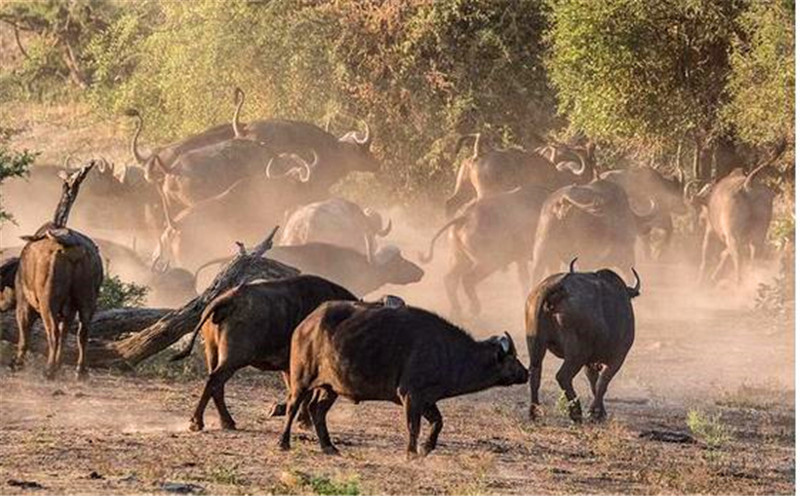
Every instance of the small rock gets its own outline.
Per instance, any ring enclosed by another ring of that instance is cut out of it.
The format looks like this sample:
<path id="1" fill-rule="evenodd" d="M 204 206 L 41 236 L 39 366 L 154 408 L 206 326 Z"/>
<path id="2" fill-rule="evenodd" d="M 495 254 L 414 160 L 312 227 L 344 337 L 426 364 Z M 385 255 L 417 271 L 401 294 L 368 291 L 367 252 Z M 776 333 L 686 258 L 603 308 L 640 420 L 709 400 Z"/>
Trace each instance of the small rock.
<path id="1" fill-rule="evenodd" d="M 88 478 L 94 480 L 100 480 L 105 478 L 102 475 L 95 471 L 93 471 L 89 474 Z"/>
<path id="2" fill-rule="evenodd" d="M 80 392 L 76 392 L 74 395 L 75 398 L 82 398 L 86 396 L 84 393 Z"/>
<path id="3" fill-rule="evenodd" d="M 65 394 L 65 392 L 59 389 L 55 390 L 51 393 L 51 396 L 55 397 L 60 396 L 64 396 Z"/>
<path id="4" fill-rule="evenodd" d="M 37 482 L 33 481 L 28 481 L 20 480 L 10 479 L 6 482 L 9 486 L 18 487 L 26 489 L 42 489 L 45 487 Z"/>
<path id="5" fill-rule="evenodd" d="M 639 434 L 639 438 L 644 438 L 650 440 L 673 443 L 696 443 L 695 439 L 690 435 L 685 432 L 653 429 L 644 431 Z"/>
<path id="6" fill-rule="evenodd" d="M 135 474 L 130 474 L 130 475 L 123 477 L 118 480 L 121 482 L 134 482 L 138 481 L 138 479 Z"/>
<path id="7" fill-rule="evenodd" d="M 161 488 L 165 491 L 180 494 L 201 494 L 206 490 L 201 486 L 190 483 L 166 482 L 161 484 Z"/>

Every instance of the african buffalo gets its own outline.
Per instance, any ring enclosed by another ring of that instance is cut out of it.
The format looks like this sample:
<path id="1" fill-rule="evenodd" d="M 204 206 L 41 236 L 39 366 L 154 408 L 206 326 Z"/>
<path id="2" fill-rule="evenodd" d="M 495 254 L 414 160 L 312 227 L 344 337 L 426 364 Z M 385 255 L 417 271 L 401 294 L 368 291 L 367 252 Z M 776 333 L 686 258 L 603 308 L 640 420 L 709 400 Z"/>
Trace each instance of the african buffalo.
<path id="1" fill-rule="evenodd" d="M 13 366 L 19 369 L 24 363 L 30 326 L 38 315 L 42 318 L 48 341 L 48 360 L 45 374 L 48 379 L 52 379 L 60 366 L 62 346 L 69 326 L 77 314 L 79 318 L 77 373 L 79 378 L 86 377 L 85 365 L 89 326 L 96 308 L 96 302 L 103 279 L 103 268 L 98 249 L 91 239 L 75 230 L 63 227 L 76 196 L 80 184 L 93 165 L 88 165 L 64 178 L 64 192 L 53 222 L 46 223 L 33 235 L 24 238 L 27 242 L 20 255 L 15 281 L 16 316 L 19 335 L 17 352 Z"/>
<path id="2" fill-rule="evenodd" d="M 392 245 L 386 246 L 377 251 L 371 261 L 366 255 L 352 249 L 324 243 L 309 243 L 304 245 L 288 246 L 274 246 L 268 253 L 268 257 L 296 268 L 305 273 L 323 277 L 345 287 L 356 295 L 363 296 L 387 284 L 404 285 L 420 281 L 424 274 L 423 269 L 404 257 L 398 247 Z M 198 269 L 198 275 L 200 270 L 210 265 L 226 262 L 229 257 L 209 261 Z"/>
<path id="3" fill-rule="evenodd" d="M 204 426 L 203 415 L 209 399 L 213 398 L 219 413 L 222 429 L 235 429 L 235 423 L 226 406 L 224 396 L 225 384 L 239 368 L 250 366 L 263 370 L 283 372 L 288 387 L 289 353 L 292 334 L 296 326 L 321 303 L 332 300 L 356 300 L 355 296 L 340 286 L 316 276 L 301 276 L 275 281 L 255 281 L 235 287 L 221 294 L 206 306 L 187 346 L 170 360 L 179 360 L 189 356 L 198 333 L 202 328 L 205 346 L 205 354 L 209 375 L 190 425 L 190 430 L 202 430 Z M 280 404 L 275 410 L 279 415 L 281 408 Z"/>
<path id="4" fill-rule="evenodd" d="M 511 190 L 517 187 L 532 184 L 540 186 L 552 191 L 566 185 L 589 182 L 593 178 L 594 164 L 594 145 L 590 143 L 586 148 L 573 147 L 569 149 L 563 146 L 556 147 L 552 145 L 539 147 L 531 151 L 516 149 L 497 150 L 483 146 L 480 134 L 462 136 L 457 143 L 456 150 L 457 155 L 464 142 L 474 138 L 473 155 L 462 162 L 458 172 L 454 192 L 445 202 L 446 217 L 451 218 L 459 208 L 473 198 L 478 198 Z"/>
<path id="5" fill-rule="evenodd" d="M 385 228 L 380 214 L 369 208 L 363 209 L 356 204 L 342 198 L 332 198 L 328 200 L 309 204 L 294 211 L 285 223 L 278 245 L 290 246 L 316 242 L 322 242 L 350 248 L 372 256 L 376 251 L 375 236 L 386 237 L 392 228 L 390 219 Z"/>
<path id="6" fill-rule="evenodd" d="M 194 276 L 191 272 L 178 268 L 169 268 L 165 270 L 156 270 L 142 259 L 137 252 L 130 248 L 111 241 L 97 238 L 92 240 L 98 248 L 108 272 L 118 276 L 124 281 L 146 286 L 150 289 L 147 296 L 147 302 L 148 306 L 179 307 L 197 296 Z M 16 257 L 21 253 L 23 246 L 15 246 L 2 249 L 3 255 L 9 257 Z M 0 303 L 0 310 L 2 310 L 2 303 Z"/>
<path id="7" fill-rule="evenodd" d="M 666 178 L 656 170 L 650 167 L 638 167 L 634 168 L 608 171 L 601 173 L 599 178 L 616 183 L 624 189 L 631 204 L 644 210 L 651 201 L 655 207 L 649 235 L 657 231 L 663 233 L 663 238 L 657 241 L 653 239 L 651 235 L 641 237 L 645 247 L 645 253 L 657 259 L 663 254 L 663 250 L 668 247 L 672 237 L 673 229 L 672 215 L 684 215 L 687 211 L 683 193 L 684 182 L 682 173 L 671 179 Z"/>
<path id="8" fill-rule="evenodd" d="M 424 456 L 435 448 L 443 424 L 441 414 L 436 404 L 440 400 L 484 390 L 494 386 L 520 384 L 528 380 L 527 371 L 517 357 L 513 341 L 508 334 L 478 342 L 466 332 L 432 313 L 410 306 L 389 308 L 353 302 L 328 302 L 317 308 L 296 328 L 291 342 L 289 395 L 286 423 L 280 442 L 281 449 L 289 450 L 292 423 L 301 405 L 310 399 L 309 411 L 322 449 L 327 454 L 338 453 L 331 441 L 326 424 L 326 414 L 340 394 L 358 403 L 362 401 L 387 401 L 403 405 L 408 433 L 407 457 L 416 457 L 422 416 L 432 425 L 430 435 L 420 454 Z"/>
<path id="9" fill-rule="evenodd" d="M 194 270 L 210 258 L 228 253 L 232 242 L 243 241 L 262 235 L 265 225 L 276 225 L 284 216 L 286 209 L 306 202 L 308 184 L 316 159 L 310 164 L 298 156 L 285 154 L 275 158 L 291 160 L 295 167 L 282 176 L 276 177 L 270 173 L 274 158 L 270 160 L 265 170 L 266 177 L 254 176 L 241 179 L 218 195 L 200 202 L 174 216 L 169 213 L 166 217 L 167 226 L 163 231 L 153 255 L 154 263 L 160 267 L 168 265 Z M 163 201 L 167 201 L 164 194 Z"/>
<path id="10" fill-rule="evenodd" d="M 638 234 L 646 231 L 652 220 L 655 206 L 651 203 L 648 213 L 638 214 L 632 210 L 626 193 L 618 184 L 607 180 L 599 179 L 582 186 L 568 186 L 551 194 L 543 205 L 535 237 L 533 253 L 532 283 L 537 284 L 545 274 L 556 272 L 562 264 L 574 257 L 580 257 L 590 267 L 617 267 L 622 269 L 635 265 L 635 242 Z"/>
<path id="11" fill-rule="evenodd" d="M 464 291 L 469 299 L 471 312 L 476 315 L 481 312 L 475 286 L 497 270 L 506 268 L 511 263 L 515 263 L 524 295 L 529 288 L 530 280 L 528 267 L 541 208 L 548 195 L 547 191 L 537 185 L 527 185 L 511 191 L 477 199 L 464 208 L 460 214 L 443 226 L 431 240 L 428 255 L 420 255 L 420 261 L 426 263 L 432 261 L 434 244 L 442 233 L 451 229 L 450 237 L 452 254 L 450 267 L 444 278 L 445 288 L 450 302 L 452 315 L 457 316 L 462 313 L 457 293 L 459 284 L 463 285 Z"/>
<path id="12" fill-rule="evenodd" d="M 364 132 L 349 131 L 339 138 L 312 123 L 283 119 L 272 119 L 253 121 L 243 125 L 238 120 L 239 112 L 235 112 L 233 122 L 233 128 L 236 138 L 256 141 L 272 148 L 278 153 L 310 148 L 316 150 L 319 155 L 319 167 L 314 172 L 314 182 L 312 187 L 315 193 L 315 199 L 327 198 L 330 187 L 352 171 L 378 172 L 380 164 L 370 150 L 373 137 L 369 126 L 364 122 Z M 237 87 L 237 102 L 244 100 L 244 93 Z"/>
<path id="13" fill-rule="evenodd" d="M 702 251 L 702 258 L 699 270 L 699 280 L 704 279 L 711 254 L 712 242 L 721 242 L 724 246 L 717 266 L 711 276 L 712 282 L 718 278 L 729 258 L 733 264 L 736 283 L 741 281 L 744 262 L 743 256 L 748 255 L 750 263 L 764 251 L 766 235 L 772 218 L 772 208 L 774 193 L 766 186 L 754 182 L 757 175 L 781 156 L 787 144 L 784 140 L 777 148 L 770 159 L 747 174 L 740 168 L 735 169 L 716 183 L 705 187 L 695 198 L 695 204 L 701 207 L 701 216 L 706 222 Z"/>
<path id="14" fill-rule="evenodd" d="M 14 295 L 14 291 L 16 275 L 19 265 L 19 256 L 5 258 L 0 266 L 0 312 L 4 312 L 10 310 L 16 303 Z"/>
<path id="15" fill-rule="evenodd" d="M 574 272 L 574 258 L 567 273 L 560 273 L 549 276 L 531 292 L 526 305 L 526 338 L 530 359 L 530 418 L 535 421 L 539 413 L 539 391 L 543 360 L 547 350 L 564 360 L 555 377 L 569 402 L 569 416 L 576 423 L 582 422 L 581 405 L 572 384 L 573 378 L 584 367 L 594 398 L 590 408 L 590 417 L 594 420 L 604 420 L 606 415 L 603 399 L 608 385 L 623 363 L 634 341 L 634 316 L 631 300 L 638 295 L 641 286 L 638 274 L 631 268 L 637 281 L 632 289 L 613 271 L 605 269 L 594 272 Z"/>

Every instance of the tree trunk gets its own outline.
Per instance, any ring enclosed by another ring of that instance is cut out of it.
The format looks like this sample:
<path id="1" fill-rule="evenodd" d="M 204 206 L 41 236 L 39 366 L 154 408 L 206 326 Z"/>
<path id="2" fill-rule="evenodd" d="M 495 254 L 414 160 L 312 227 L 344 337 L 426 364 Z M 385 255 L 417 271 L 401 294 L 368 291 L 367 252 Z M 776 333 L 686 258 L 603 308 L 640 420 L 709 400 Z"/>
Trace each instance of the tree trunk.
<path id="1" fill-rule="evenodd" d="M 204 292 L 181 308 L 169 311 L 157 309 L 121 309 L 108 312 L 99 312 L 93 321 L 87 355 L 87 366 L 97 368 L 117 368 L 130 369 L 149 357 L 165 349 L 193 330 L 198 323 L 202 312 L 206 305 L 228 289 L 256 279 L 274 280 L 299 275 L 298 270 L 276 261 L 261 257 L 271 246 L 277 227 L 265 240 L 250 252 L 245 251 L 241 244 L 239 254 L 228 263 Z M 11 325 L 13 317 L 2 316 L 2 339 L 16 341 L 16 325 Z M 66 360 L 75 356 L 74 341 L 67 341 Z M 40 345 L 33 344 L 34 351 L 46 351 L 46 343 L 39 341 Z"/>
<path id="2" fill-rule="evenodd" d="M 701 167 L 702 145 L 702 141 L 696 137 L 695 140 L 695 147 L 693 159 L 693 172 L 694 178 L 699 179 L 703 179 Z"/>

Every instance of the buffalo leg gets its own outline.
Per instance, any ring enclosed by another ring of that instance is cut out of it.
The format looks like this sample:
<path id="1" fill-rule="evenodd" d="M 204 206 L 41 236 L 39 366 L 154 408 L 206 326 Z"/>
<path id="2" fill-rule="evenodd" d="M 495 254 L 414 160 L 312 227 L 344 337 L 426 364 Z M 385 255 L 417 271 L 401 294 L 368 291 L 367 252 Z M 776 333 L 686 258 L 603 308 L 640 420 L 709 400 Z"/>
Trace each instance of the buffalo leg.
<path id="1" fill-rule="evenodd" d="M 313 423 L 321 448 L 325 454 L 334 455 L 338 454 L 338 451 L 331 441 L 326 421 L 326 415 L 335 402 L 338 396 L 329 386 L 319 390 L 319 392 L 309 406 L 310 412 Z"/>
<path id="2" fill-rule="evenodd" d="M 88 309 L 81 309 L 78 314 L 79 318 L 77 333 L 78 355 L 76 367 L 76 372 L 78 379 L 85 379 L 88 375 L 85 364 L 86 360 L 86 354 L 91 320 L 93 312 Z"/>
<path id="3" fill-rule="evenodd" d="M 529 264 L 527 260 L 521 260 L 516 262 L 516 264 L 518 279 L 522 293 L 523 300 L 527 298 L 528 294 L 530 291 L 530 275 Z"/>
<path id="4" fill-rule="evenodd" d="M 58 324 L 55 319 L 53 313 L 48 309 L 44 309 L 41 315 L 43 322 L 48 343 L 48 352 L 47 363 L 45 371 L 45 377 L 49 380 L 54 379 L 56 371 L 56 354 L 58 345 L 59 333 Z"/>
<path id="5" fill-rule="evenodd" d="M 462 280 L 463 274 L 469 262 L 461 257 L 455 255 L 449 270 L 444 276 L 444 283 L 445 289 L 451 308 L 451 315 L 458 317 L 463 313 L 459 302 L 457 293 L 459 284 Z"/>
<path id="6" fill-rule="evenodd" d="M 57 323 L 58 335 L 57 335 L 55 344 L 56 344 L 55 358 L 56 370 L 60 369 L 61 364 L 62 360 L 62 351 L 68 330 L 69 323 L 74 316 L 70 314 L 70 316 L 62 320 Z"/>
<path id="7" fill-rule="evenodd" d="M 492 268 L 477 264 L 462 277 L 462 284 L 470 304 L 470 311 L 473 316 L 478 316 L 481 312 L 481 306 L 477 295 L 476 288 L 477 284 L 484 280 L 494 271 Z"/>
<path id="8" fill-rule="evenodd" d="M 18 331 L 18 342 L 16 355 L 12 365 L 12 369 L 19 369 L 23 367 L 25 358 L 30 330 L 33 320 L 36 316 L 36 312 L 32 306 L 26 302 L 23 298 L 18 295 L 18 300 L 16 308 L 16 316 Z"/>
<path id="9" fill-rule="evenodd" d="M 412 396 L 407 394 L 403 398 L 403 404 L 404 408 L 408 433 L 407 458 L 412 459 L 417 456 L 417 452 L 418 438 L 420 433 L 422 409 L 416 400 Z"/>
<path id="10" fill-rule="evenodd" d="M 604 405 L 604 396 L 610 382 L 621 366 L 622 360 L 612 364 L 604 366 L 600 371 L 593 400 L 590 406 L 590 418 L 595 421 L 604 421 L 607 415 Z"/>
<path id="11" fill-rule="evenodd" d="M 730 256 L 730 251 L 726 248 L 721 252 L 720 257 L 718 264 L 709 279 L 713 282 L 717 280 L 722 272 Z"/>
<path id="12" fill-rule="evenodd" d="M 711 245 L 713 233 L 711 226 L 708 225 L 704 234 L 701 252 L 701 262 L 698 271 L 697 282 L 701 283 L 704 281 L 708 263 L 709 261 Z"/>
<path id="13" fill-rule="evenodd" d="M 598 368 L 593 364 L 587 364 L 584 368 L 585 374 L 589 382 L 591 391 L 595 397 L 597 389 L 596 389 L 598 377 Z"/>
<path id="14" fill-rule="evenodd" d="M 443 426 L 443 419 L 441 413 L 435 403 L 425 409 L 422 413 L 425 418 L 431 425 L 431 429 L 429 436 L 422 449 L 422 455 L 425 456 L 429 453 L 434 450 L 437 444 L 438 438 Z"/>
<path id="15" fill-rule="evenodd" d="M 557 382 L 564 392 L 569 403 L 568 409 L 570 418 L 576 423 L 582 422 L 582 412 L 580 403 L 573 386 L 573 380 L 582 367 L 582 362 L 568 356 L 562 364 L 556 375 Z"/>
<path id="16" fill-rule="evenodd" d="M 268 418 L 283 416 L 286 414 L 286 402 L 274 404 L 270 409 L 267 414 Z M 282 371 L 281 375 L 287 390 L 287 396 L 290 389 L 290 380 L 288 371 Z"/>
<path id="17" fill-rule="evenodd" d="M 224 397 L 224 393 L 225 383 L 231 378 L 237 369 L 225 368 L 215 372 L 219 374 L 218 378 L 212 388 L 211 394 L 219 415 L 221 428 L 224 430 L 235 430 L 236 426 L 235 422 L 227 408 Z"/>
<path id="18" fill-rule="evenodd" d="M 538 338 L 528 336 L 527 341 L 530 359 L 529 368 L 529 377 L 530 399 L 529 413 L 530 419 L 535 421 L 538 417 L 540 413 L 539 391 L 541 379 L 543 359 L 546 353 L 546 346 Z"/>
<path id="19" fill-rule="evenodd" d="M 279 445 L 280 449 L 285 451 L 290 449 L 291 429 L 293 421 L 303 403 L 307 401 L 311 395 L 311 391 L 307 389 L 301 389 L 299 388 L 292 391 L 287 406 L 287 414 L 284 430 L 281 436 Z"/>

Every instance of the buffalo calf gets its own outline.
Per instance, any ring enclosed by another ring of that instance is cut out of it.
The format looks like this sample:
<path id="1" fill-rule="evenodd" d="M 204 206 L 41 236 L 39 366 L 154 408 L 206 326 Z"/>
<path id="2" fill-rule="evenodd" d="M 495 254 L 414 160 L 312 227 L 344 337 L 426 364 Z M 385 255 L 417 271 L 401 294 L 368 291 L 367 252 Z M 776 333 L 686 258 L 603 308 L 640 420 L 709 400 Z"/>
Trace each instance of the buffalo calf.
<path id="1" fill-rule="evenodd" d="M 530 359 L 530 417 L 535 421 L 539 410 L 539 390 L 543 360 L 547 350 L 565 361 L 555 376 L 569 403 L 569 416 L 575 422 L 582 422 L 581 406 L 572 384 L 573 378 L 583 367 L 589 380 L 594 399 L 590 407 L 590 417 L 594 420 L 603 420 L 606 416 L 603 398 L 609 383 L 623 363 L 634 339 L 634 315 L 630 300 L 639 294 L 640 281 L 635 269 L 636 285 L 630 289 L 614 271 L 605 269 L 595 272 L 575 273 L 573 260 L 570 266 L 570 272 L 551 275 L 544 280 L 531 292 L 526 305 L 526 338 Z"/>
<path id="2" fill-rule="evenodd" d="M 302 403 L 310 400 L 309 410 L 322 450 L 329 454 L 337 453 L 328 433 L 325 416 L 340 394 L 356 402 L 372 400 L 392 402 L 404 406 L 408 437 L 407 451 L 409 458 L 416 456 L 421 418 L 425 418 L 432 426 L 429 438 L 420 452 L 423 456 L 435 448 L 438 436 L 442 428 L 442 416 L 436 404 L 439 400 L 479 391 L 498 385 L 523 384 L 527 379 L 527 371 L 517 357 L 513 341 L 508 334 L 479 342 L 464 331 L 432 313 L 410 306 L 369 305 L 358 302 L 327 302 L 309 315 L 297 328 L 292 338 L 290 365 L 290 388 L 286 424 L 280 443 L 282 449 L 289 450 L 292 422 Z"/>

